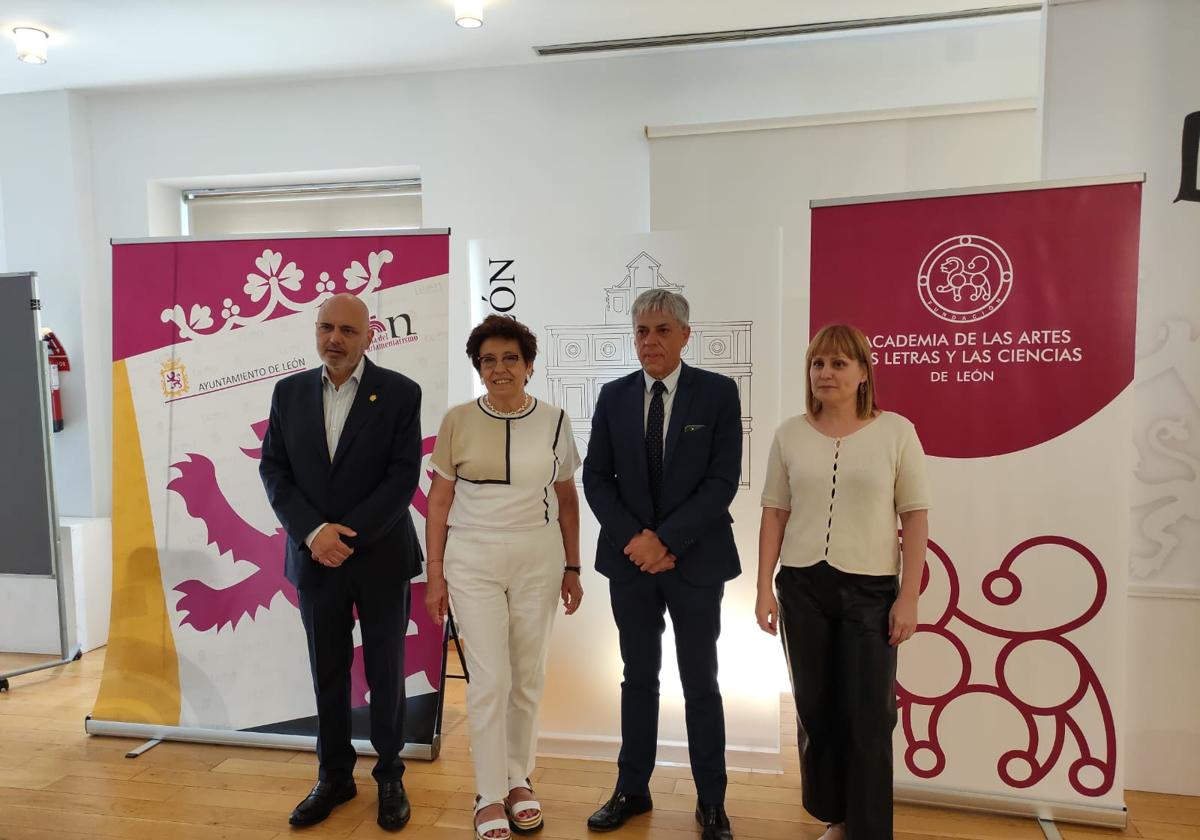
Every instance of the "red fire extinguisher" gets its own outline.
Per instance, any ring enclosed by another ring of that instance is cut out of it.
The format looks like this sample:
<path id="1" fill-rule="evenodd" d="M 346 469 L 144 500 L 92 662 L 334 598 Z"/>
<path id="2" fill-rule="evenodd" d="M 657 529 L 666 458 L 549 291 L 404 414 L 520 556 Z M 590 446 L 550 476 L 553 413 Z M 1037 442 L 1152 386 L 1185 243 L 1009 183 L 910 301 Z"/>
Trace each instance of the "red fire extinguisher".
<path id="1" fill-rule="evenodd" d="M 58 432 L 63 430 L 64 425 L 60 387 L 59 373 L 70 370 L 69 359 L 63 346 L 52 331 L 44 328 L 42 336 L 48 347 L 49 375 L 53 431 Z"/>

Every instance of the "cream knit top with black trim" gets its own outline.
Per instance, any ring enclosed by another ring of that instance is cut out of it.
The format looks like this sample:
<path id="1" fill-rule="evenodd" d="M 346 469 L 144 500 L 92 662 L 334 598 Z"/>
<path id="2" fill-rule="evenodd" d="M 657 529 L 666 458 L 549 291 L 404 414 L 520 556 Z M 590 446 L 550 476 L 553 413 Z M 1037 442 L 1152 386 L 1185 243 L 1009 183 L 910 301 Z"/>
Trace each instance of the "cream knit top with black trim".
<path id="1" fill-rule="evenodd" d="M 895 575 L 900 571 L 900 547 L 897 534 L 899 514 L 931 507 L 924 452 L 912 423 L 900 415 L 884 411 L 864 427 L 842 438 L 832 438 L 816 430 L 803 414 L 786 420 L 776 433 L 769 456 L 760 505 L 790 511 L 779 559 L 783 566 L 804 567 L 823 561 L 847 573 L 871 575 Z"/>
<path id="2" fill-rule="evenodd" d="M 539 528 L 558 521 L 559 509 L 554 483 L 572 479 L 581 464 L 570 420 L 562 409 L 535 399 L 529 409 L 517 416 L 497 415 L 480 399 L 451 408 L 444 417 L 429 464 L 442 477 L 456 482 L 454 498 L 447 520 L 451 528 L 507 531 Z"/>

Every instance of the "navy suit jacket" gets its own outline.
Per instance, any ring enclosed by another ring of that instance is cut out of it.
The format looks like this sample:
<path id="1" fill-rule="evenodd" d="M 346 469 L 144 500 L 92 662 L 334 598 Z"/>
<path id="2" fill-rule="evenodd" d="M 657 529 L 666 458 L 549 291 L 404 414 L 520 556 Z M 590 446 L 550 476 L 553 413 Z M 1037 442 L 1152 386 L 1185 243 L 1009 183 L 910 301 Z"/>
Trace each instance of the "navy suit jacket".
<path id="1" fill-rule="evenodd" d="M 729 509 L 739 486 L 743 441 L 740 401 L 736 384 L 731 378 L 683 364 L 672 406 L 665 444 L 661 520 L 655 532 L 677 560 L 675 570 L 691 584 L 714 584 L 735 578 L 741 573 Z M 643 572 L 622 552 L 630 539 L 653 524 L 653 507 L 645 446 L 645 378 L 641 370 L 604 385 L 597 400 L 583 472 L 584 495 L 601 526 L 596 555 L 596 570 L 613 580 L 630 578 Z"/>
<path id="2" fill-rule="evenodd" d="M 418 486 L 422 447 L 420 425 L 421 392 L 418 383 L 366 360 L 359 386 L 333 458 L 329 457 L 324 418 L 322 368 L 307 370 L 279 380 L 273 391 L 268 428 L 263 440 L 260 474 L 270 503 L 287 534 L 286 577 L 299 588 L 316 587 L 331 574 L 352 574 L 366 581 L 408 580 L 420 573 L 422 555 L 408 507 Z M 357 537 L 341 539 L 356 550 L 339 569 L 332 569 L 315 562 L 305 542 L 306 536 L 324 522 L 343 524 L 357 532 Z"/>

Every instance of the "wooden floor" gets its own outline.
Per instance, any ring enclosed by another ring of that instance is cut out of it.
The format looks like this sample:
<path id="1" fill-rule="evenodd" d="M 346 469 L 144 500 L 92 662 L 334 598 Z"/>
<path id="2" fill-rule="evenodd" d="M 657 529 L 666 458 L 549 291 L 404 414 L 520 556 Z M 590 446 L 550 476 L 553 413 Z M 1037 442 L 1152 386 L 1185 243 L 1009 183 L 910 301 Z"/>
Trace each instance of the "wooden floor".
<path id="1" fill-rule="evenodd" d="M 361 761 L 359 795 L 318 827 L 293 832 L 285 822 L 291 809 L 308 791 L 316 774 L 314 754 L 264 749 L 165 743 L 132 760 L 123 756 L 138 740 L 86 736 L 82 725 L 97 693 L 104 653 L 96 650 L 74 664 L 11 679 L 11 692 L 0 695 L 0 840 L 82 840 L 86 838 L 135 838 L 141 840 L 265 840 L 303 835 L 307 838 L 389 836 L 375 825 L 376 798 L 369 774 L 370 761 Z M 404 780 L 414 808 L 412 822 L 399 836 L 412 840 L 470 837 L 473 785 L 461 681 L 450 681 L 441 758 L 434 763 L 410 762 Z M 736 838 L 773 840 L 817 838 L 824 830 L 801 806 L 794 757 L 785 774 L 731 772 L 727 803 Z M 532 779 L 546 811 L 546 826 L 540 838 L 587 838 L 585 819 L 611 793 L 616 767 L 603 762 L 543 759 Z M 1128 792 L 1131 826 L 1123 832 L 1059 826 L 1065 838 L 1136 837 L 1176 840 L 1200 837 L 1200 798 Z M 896 840 L 935 838 L 1042 838 L 1041 830 L 1033 820 L 992 817 L 930 808 L 896 806 Z M 699 836 L 692 816 L 695 790 L 686 769 L 658 767 L 652 782 L 655 811 L 632 820 L 613 840 L 693 840 Z M 0 654 L 0 673 L 44 659 Z M 795 745 L 794 723 L 782 735 Z"/>

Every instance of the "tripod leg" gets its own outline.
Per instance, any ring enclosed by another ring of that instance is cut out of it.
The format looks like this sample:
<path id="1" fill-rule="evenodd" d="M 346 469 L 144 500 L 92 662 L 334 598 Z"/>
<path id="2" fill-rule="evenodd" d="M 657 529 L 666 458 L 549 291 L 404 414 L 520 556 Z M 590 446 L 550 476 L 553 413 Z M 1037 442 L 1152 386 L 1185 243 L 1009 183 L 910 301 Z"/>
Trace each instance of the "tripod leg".
<path id="1" fill-rule="evenodd" d="M 464 680 L 469 682 L 470 677 L 457 628 L 452 615 L 448 608 L 447 613 L 447 618 L 449 630 L 449 637 L 453 640 L 456 651 L 459 658 Z"/>

